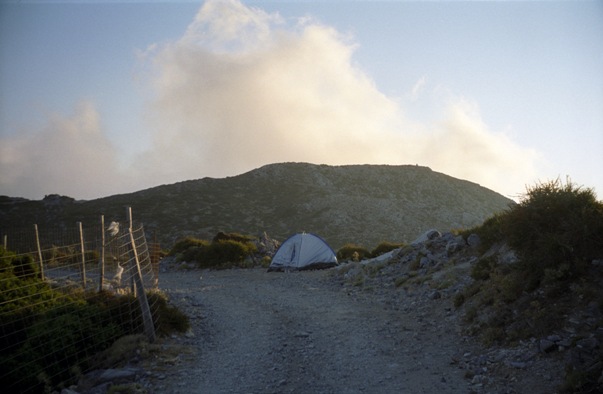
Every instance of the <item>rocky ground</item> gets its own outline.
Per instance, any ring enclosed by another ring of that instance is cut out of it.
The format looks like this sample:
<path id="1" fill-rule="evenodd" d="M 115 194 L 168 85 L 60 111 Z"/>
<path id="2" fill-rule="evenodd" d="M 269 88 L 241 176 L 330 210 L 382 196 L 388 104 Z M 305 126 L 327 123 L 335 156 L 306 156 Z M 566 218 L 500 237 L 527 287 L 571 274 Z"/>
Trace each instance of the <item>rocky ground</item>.
<path id="1" fill-rule="evenodd" d="M 329 271 L 286 273 L 268 273 L 261 269 L 245 270 L 173 272 L 162 277 L 162 287 L 170 296 L 171 300 L 192 318 L 193 332 L 166 340 L 164 346 L 170 356 L 161 353 L 145 365 L 149 372 L 141 383 L 152 393 L 407 393 L 552 393 L 561 382 L 562 370 L 555 360 L 539 353 L 537 343 L 527 343 L 513 349 L 483 347 L 461 333 L 458 316 L 447 297 L 427 293 L 411 295 L 391 289 L 362 290 L 355 286 L 342 285 Z"/>
<path id="2" fill-rule="evenodd" d="M 164 266 L 159 285 L 173 303 L 190 317 L 192 328 L 188 333 L 160 339 L 154 344 L 156 351 L 150 353 L 136 365 L 137 392 L 148 393 L 518 393 L 544 394 L 556 392 L 564 377 L 562 358 L 542 351 L 542 339 L 525 340 L 514 347 L 486 347 L 462 332 L 462 313 L 453 306 L 454 295 L 467 283 L 472 254 L 462 252 L 470 247 L 465 243 L 455 246 L 456 239 L 452 235 L 438 236 L 438 243 L 426 239 L 408 248 L 377 260 L 343 264 L 331 270 L 276 273 L 267 273 L 265 269 L 238 269 L 218 271 L 178 269 Z"/>

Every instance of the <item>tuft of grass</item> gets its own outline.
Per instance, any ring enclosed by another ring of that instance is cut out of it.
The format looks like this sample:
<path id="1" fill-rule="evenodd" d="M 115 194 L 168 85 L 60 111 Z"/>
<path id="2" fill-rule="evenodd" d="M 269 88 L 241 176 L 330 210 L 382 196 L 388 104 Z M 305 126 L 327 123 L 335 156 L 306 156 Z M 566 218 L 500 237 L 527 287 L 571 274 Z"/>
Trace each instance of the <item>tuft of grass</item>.
<path id="1" fill-rule="evenodd" d="M 402 286 L 403 285 L 408 281 L 409 277 L 408 275 L 404 275 L 395 279 L 394 283 L 397 288 Z"/>

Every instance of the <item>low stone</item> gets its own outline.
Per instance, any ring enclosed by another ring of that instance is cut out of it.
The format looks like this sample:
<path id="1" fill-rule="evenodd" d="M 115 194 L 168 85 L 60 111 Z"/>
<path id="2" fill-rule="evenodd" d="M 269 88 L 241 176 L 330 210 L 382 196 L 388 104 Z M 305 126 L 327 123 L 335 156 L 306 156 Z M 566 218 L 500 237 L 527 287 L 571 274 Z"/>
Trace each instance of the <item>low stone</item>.
<path id="1" fill-rule="evenodd" d="M 479 385 L 484 384 L 487 380 L 487 378 L 483 375 L 475 375 L 472 379 L 471 384 L 475 385 Z"/>
<path id="2" fill-rule="evenodd" d="M 512 367 L 518 369 L 522 369 L 526 368 L 527 364 L 526 362 L 518 361 L 509 361 L 507 364 Z"/>
<path id="3" fill-rule="evenodd" d="M 295 332 L 294 337 L 301 338 L 306 338 L 310 336 L 310 333 L 304 331 L 300 331 L 296 333 Z"/>
<path id="4" fill-rule="evenodd" d="M 476 248 L 481 244 L 481 240 L 479 236 L 476 234 L 470 234 L 467 239 L 467 244 L 472 248 Z"/>
<path id="5" fill-rule="evenodd" d="M 421 268 L 425 268 L 429 266 L 432 262 L 433 261 L 429 258 L 425 256 L 420 259 L 419 265 Z"/>
<path id="6" fill-rule="evenodd" d="M 580 340 L 576 342 L 577 347 L 584 349 L 589 351 L 594 350 L 599 347 L 599 342 L 596 338 L 592 337 L 591 338 L 587 338 Z"/>
<path id="7" fill-rule="evenodd" d="M 436 290 L 429 294 L 428 298 L 432 300 L 439 299 L 442 297 L 440 292 Z"/>
<path id="8" fill-rule="evenodd" d="M 84 390 L 82 390 L 82 393 L 89 394 L 104 394 L 108 393 L 109 387 L 111 387 L 113 383 L 109 382 L 105 382 L 90 389 Z"/>
<path id="9" fill-rule="evenodd" d="M 545 353 L 553 351 L 555 348 L 555 342 L 552 341 L 547 339 L 541 339 L 539 343 L 539 348 L 541 352 Z"/>
<path id="10" fill-rule="evenodd" d="M 461 249 L 465 246 L 456 240 L 452 240 L 447 243 L 446 248 L 446 252 L 448 256 L 457 252 L 461 250 Z"/>

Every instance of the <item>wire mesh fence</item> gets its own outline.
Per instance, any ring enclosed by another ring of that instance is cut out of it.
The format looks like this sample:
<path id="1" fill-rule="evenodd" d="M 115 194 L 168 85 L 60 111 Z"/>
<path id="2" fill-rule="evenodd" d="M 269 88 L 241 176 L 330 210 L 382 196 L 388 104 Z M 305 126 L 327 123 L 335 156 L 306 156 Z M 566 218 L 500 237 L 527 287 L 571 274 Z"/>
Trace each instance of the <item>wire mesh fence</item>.
<path id="1" fill-rule="evenodd" d="M 0 252 L 0 385 L 11 392 L 42 392 L 51 388 L 67 387 L 73 377 L 102 363 L 97 356 L 119 337 L 130 334 L 145 334 L 150 341 L 154 340 L 156 323 L 153 319 L 154 297 L 148 298 L 146 293 L 158 285 L 158 247 L 147 243 L 142 224 L 131 222 L 124 225 L 115 222 L 105 225 L 102 216 L 97 224 L 78 223 L 71 228 L 39 228 L 33 224 L 30 229 L 4 230 Z"/>

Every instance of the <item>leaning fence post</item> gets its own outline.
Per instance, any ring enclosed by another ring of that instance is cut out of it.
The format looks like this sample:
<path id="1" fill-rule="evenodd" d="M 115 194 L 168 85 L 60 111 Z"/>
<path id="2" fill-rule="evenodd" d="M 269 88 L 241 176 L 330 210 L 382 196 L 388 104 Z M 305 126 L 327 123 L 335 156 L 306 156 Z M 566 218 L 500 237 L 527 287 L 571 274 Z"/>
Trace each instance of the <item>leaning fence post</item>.
<path id="1" fill-rule="evenodd" d="M 135 243 L 132 226 L 132 214 L 131 207 L 128 207 L 129 225 L 129 230 L 130 241 L 128 246 L 132 262 L 131 266 L 134 268 L 132 274 L 135 285 L 137 291 L 136 296 L 138 298 L 143 321 L 144 332 L 150 342 L 154 342 L 155 338 L 155 331 L 152 316 L 144 288 L 138 255 Z"/>
<path id="2" fill-rule="evenodd" d="M 100 293 L 103 289 L 104 274 L 105 262 L 105 238 L 104 219 L 104 215 L 101 215 L 101 251 L 99 265 L 100 265 L 99 270 L 100 270 L 99 279 L 99 291 Z"/>
<path id="3" fill-rule="evenodd" d="M 82 284 L 84 291 L 86 288 L 86 283 L 85 262 L 85 251 L 84 240 L 83 235 L 82 222 L 76 222 L 78 223 L 80 239 L 81 253 L 81 263 L 80 270 L 81 274 Z"/>
<path id="4" fill-rule="evenodd" d="M 41 247 L 39 237 L 38 227 L 37 224 L 34 224 L 35 233 L 37 249 L 39 262 L 39 266 L 41 278 L 43 280 L 45 280 L 43 264 L 43 261 Z"/>

